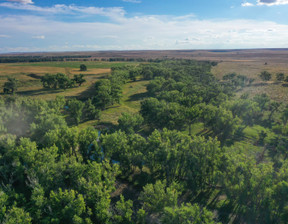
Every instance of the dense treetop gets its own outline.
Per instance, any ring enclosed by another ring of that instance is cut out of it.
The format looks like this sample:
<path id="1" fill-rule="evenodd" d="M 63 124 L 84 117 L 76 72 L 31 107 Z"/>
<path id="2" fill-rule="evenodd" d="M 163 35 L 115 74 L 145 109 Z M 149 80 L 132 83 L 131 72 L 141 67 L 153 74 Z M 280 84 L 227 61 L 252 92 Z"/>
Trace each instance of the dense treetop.
<path id="1" fill-rule="evenodd" d="M 110 75 L 97 81 L 89 98 L 83 101 L 73 98 L 58 97 L 51 101 L 8 95 L 0 97 L 0 223 L 162 223 L 208 223 L 287 223 L 287 195 L 288 187 L 287 136 L 288 106 L 272 100 L 265 94 L 253 96 L 244 95 L 236 97 L 235 91 L 253 84 L 253 80 L 249 80 L 245 75 L 228 74 L 221 80 L 217 80 L 211 73 L 212 63 L 187 60 L 167 60 L 159 62 L 145 63 L 135 66 L 112 67 Z M 100 119 L 102 113 L 121 104 L 124 85 L 149 79 L 146 96 L 142 98 L 139 113 L 124 112 L 118 119 L 118 125 L 110 126 L 87 127 L 78 125 L 86 121 Z M 42 83 L 48 88 L 61 88 L 61 79 L 64 83 L 71 82 L 62 74 L 44 76 Z M 83 76 L 75 76 L 73 80 L 81 86 Z M 50 79 L 58 84 L 49 83 Z"/>

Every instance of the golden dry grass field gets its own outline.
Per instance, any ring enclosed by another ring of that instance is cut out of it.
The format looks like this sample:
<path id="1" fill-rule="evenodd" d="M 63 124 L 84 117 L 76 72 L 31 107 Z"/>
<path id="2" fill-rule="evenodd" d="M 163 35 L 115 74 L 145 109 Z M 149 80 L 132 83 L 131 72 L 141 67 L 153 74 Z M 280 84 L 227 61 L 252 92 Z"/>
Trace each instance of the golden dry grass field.
<path id="1" fill-rule="evenodd" d="M 80 71 L 79 68 L 83 62 L 55 62 L 33 63 L 20 63 L 0 64 L 0 82 L 1 94 L 3 94 L 2 88 L 8 77 L 12 77 L 19 80 L 19 85 L 17 93 L 19 95 L 40 98 L 48 100 L 53 99 L 58 95 L 69 97 L 75 96 L 76 97 L 84 97 L 94 85 L 93 84 L 100 78 L 107 76 L 111 71 L 110 67 L 123 65 L 131 63 L 123 62 L 124 63 L 105 62 L 86 62 L 88 70 L 86 71 Z M 86 81 L 81 87 L 77 87 L 70 89 L 65 90 L 44 89 L 40 80 L 41 76 L 42 76 L 48 73 L 51 74 L 62 73 L 67 74 L 71 79 L 76 74 L 84 74 Z M 30 76 L 32 74 L 36 75 L 38 77 Z"/>
<path id="2" fill-rule="evenodd" d="M 236 56 L 232 57 L 229 59 L 225 59 L 220 60 L 217 66 L 213 67 L 212 72 L 217 78 L 221 79 L 226 74 L 231 73 L 235 73 L 247 76 L 249 78 L 254 78 L 255 80 L 252 85 L 244 88 L 236 94 L 240 95 L 244 93 L 248 93 L 251 97 L 257 94 L 265 93 L 269 95 L 271 99 L 278 101 L 288 103 L 288 88 L 287 83 L 283 82 L 278 82 L 276 79 L 276 73 L 284 73 L 286 78 L 288 75 L 288 51 L 283 54 L 278 55 L 272 54 L 270 55 L 266 53 L 261 57 L 259 55 L 255 56 L 247 54 L 246 53 L 245 58 L 241 57 L 237 58 Z M 271 73 L 272 77 L 271 81 L 264 82 L 259 78 L 259 74 L 263 71 L 267 71 Z"/>

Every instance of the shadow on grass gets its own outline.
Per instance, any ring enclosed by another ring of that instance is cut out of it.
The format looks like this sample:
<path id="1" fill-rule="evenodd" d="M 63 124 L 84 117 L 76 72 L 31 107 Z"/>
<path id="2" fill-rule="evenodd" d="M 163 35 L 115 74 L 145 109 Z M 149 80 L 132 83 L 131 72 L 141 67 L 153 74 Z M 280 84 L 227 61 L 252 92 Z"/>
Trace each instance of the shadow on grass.
<path id="1" fill-rule="evenodd" d="M 95 85 L 93 84 L 91 84 L 90 87 L 89 87 L 78 95 L 77 98 L 78 100 L 82 100 L 84 101 L 88 99 L 89 98 L 93 97 L 95 93 Z"/>
<path id="2" fill-rule="evenodd" d="M 130 96 L 128 100 L 126 101 L 138 101 L 143 99 L 149 97 L 149 96 L 148 92 L 144 92 L 146 93 L 138 93 Z"/>
<path id="3" fill-rule="evenodd" d="M 117 125 L 116 125 L 111 122 L 100 122 L 94 127 L 97 129 L 102 131 L 102 134 L 108 133 L 106 134 L 112 133 L 117 129 Z"/>
<path id="4" fill-rule="evenodd" d="M 64 91 L 59 89 L 58 90 L 52 89 L 43 89 L 45 88 L 37 90 L 33 90 L 21 91 L 17 92 L 17 94 L 26 96 L 28 96 L 26 95 L 31 96 L 46 95 L 47 94 L 56 94 Z"/>

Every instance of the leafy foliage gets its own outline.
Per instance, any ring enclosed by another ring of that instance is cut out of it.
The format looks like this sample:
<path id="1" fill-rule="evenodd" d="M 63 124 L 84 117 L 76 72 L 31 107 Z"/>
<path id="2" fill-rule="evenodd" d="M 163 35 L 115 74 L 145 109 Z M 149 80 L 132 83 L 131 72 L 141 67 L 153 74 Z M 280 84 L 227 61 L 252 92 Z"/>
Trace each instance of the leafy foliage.
<path id="1" fill-rule="evenodd" d="M 74 98 L 67 99 L 61 97 L 48 101 L 24 98 L 13 95 L 0 97 L 0 223 L 7 223 L 157 223 L 287 223 L 288 217 L 287 193 L 288 189 L 288 155 L 287 151 L 288 143 L 288 109 L 287 105 L 271 100 L 267 93 L 251 97 L 247 94 L 238 97 L 235 92 L 250 85 L 255 81 L 243 75 L 233 73 L 225 75 L 220 82 L 209 72 L 214 63 L 185 60 L 153 60 L 153 62 L 133 66 L 113 67 L 108 77 L 98 80 L 95 84 L 95 90 L 89 99 L 81 101 Z M 149 80 L 146 93 L 142 95 L 139 113 L 124 112 L 118 119 L 118 125 L 109 125 L 99 122 L 100 110 L 110 109 L 112 105 L 121 106 L 122 88 L 142 79 Z M 84 81 L 83 75 L 77 75 L 71 80 L 65 74 L 44 75 L 42 82 L 45 88 L 69 88 L 76 84 L 80 86 Z M 283 75 L 277 75 L 277 80 L 282 81 Z M 267 75 L 265 71 L 263 80 L 269 80 Z M 89 120 L 93 122 L 80 123 Z"/>

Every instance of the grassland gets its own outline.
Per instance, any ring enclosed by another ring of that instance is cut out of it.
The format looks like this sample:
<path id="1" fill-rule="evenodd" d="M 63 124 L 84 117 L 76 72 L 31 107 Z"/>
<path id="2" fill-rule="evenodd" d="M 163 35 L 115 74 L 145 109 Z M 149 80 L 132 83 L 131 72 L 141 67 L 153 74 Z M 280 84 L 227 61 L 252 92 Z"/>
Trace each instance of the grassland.
<path id="1" fill-rule="evenodd" d="M 20 81 L 20 86 L 18 90 L 19 95 L 45 99 L 48 100 L 53 99 L 58 95 L 70 97 L 86 98 L 93 90 L 94 83 L 99 79 L 107 76 L 110 72 L 112 66 L 133 65 L 139 64 L 134 62 L 116 62 L 94 61 L 95 58 L 102 56 L 108 57 L 161 58 L 180 58 L 217 61 L 218 65 L 212 68 L 212 72 L 217 78 L 221 79 L 226 74 L 234 72 L 255 79 L 253 85 L 244 88 L 238 91 L 237 96 L 245 93 L 249 93 L 251 97 L 260 93 L 266 93 L 274 100 L 282 102 L 288 101 L 288 87 L 283 83 L 276 81 L 276 74 L 281 71 L 288 77 L 288 50 L 239 50 L 217 51 L 152 51 L 110 52 L 95 53 L 94 57 L 91 61 L 46 62 L 32 63 L 24 63 L 0 64 L 0 88 L 9 77 L 14 77 Z M 139 111 L 141 98 L 145 97 L 146 87 L 147 81 L 142 81 L 138 80 L 137 82 L 128 83 L 124 86 L 123 93 L 123 97 L 120 104 L 112 106 L 102 113 L 102 122 L 116 124 L 119 116 L 124 112 L 128 111 L 133 113 Z M 65 90 L 51 90 L 43 89 L 39 78 L 47 73 L 54 74 L 59 72 L 67 74 L 71 78 L 76 74 L 84 74 L 87 81 L 80 87 Z M 271 72 L 273 76 L 272 80 L 268 82 L 264 82 L 260 80 L 258 74 L 265 70 Z M 80 64 L 85 64 L 89 70 L 83 72 L 79 71 Z M 85 126 L 96 121 L 91 121 L 83 125 Z M 38 79 L 29 75 L 36 74 Z"/>
<path id="2" fill-rule="evenodd" d="M 76 97 L 81 98 L 86 96 L 90 92 L 93 87 L 93 84 L 100 78 L 107 76 L 111 71 L 111 67 L 120 66 L 131 64 L 136 64 L 131 62 L 108 62 L 90 61 L 86 62 L 80 61 L 75 62 L 52 62 L 30 63 L 22 63 L 4 64 L 0 64 L 0 86 L 2 86 L 6 81 L 8 77 L 13 77 L 20 81 L 19 82 L 18 94 L 20 95 L 49 100 L 54 99 L 58 95 L 69 97 Z M 40 81 L 41 76 L 45 75 L 47 73 L 53 74 L 60 73 L 65 73 L 71 78 L 76 74 L 80 74 L 80 73 L 85 75 L 86 82 L 80 87 L 65 90 L 57 90 L 43 89 L 42 85 Z M 83 72 L 79 70 L 80 64 L 85 64 L 89 70 Z M 35 74 L 37 77 L 31 77 L 31 74 Z"/>
<path id="3" fill-rule="evenodd" d="M 250 86 L 244 88 L 236 94 L 240 95 L 244 93 L 248 93 L 252 97 L 257 94 L 265 93 L 270 96 L 271 99 L 282 102 L 288 102 L 288 88 L 284 82 L 278 82 L 276 79 L 276 73 L 283 73 L 288 77 L 288 63 L 282 59 L 278 61 L 272 60 L 274 61 L 268 62 L 262 60 L 250 59 L 252 60 L 240 61 L 231 61 L 221 62 L 216 66 L 212 69 L 212 73 L 218 78 L 221 79 L 226 74 L 235 72 L 235 73 L 247 76 L 249 78 L 254 78 L 255 82 Z M 259 79 L 259 74 L 263 71 L 269 71 L 272 75 L 272 79 L 268 82 L 264 82 Z M 264 64 L 267 63 L 267 65 Z"/>

